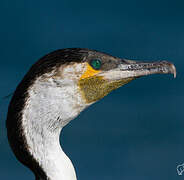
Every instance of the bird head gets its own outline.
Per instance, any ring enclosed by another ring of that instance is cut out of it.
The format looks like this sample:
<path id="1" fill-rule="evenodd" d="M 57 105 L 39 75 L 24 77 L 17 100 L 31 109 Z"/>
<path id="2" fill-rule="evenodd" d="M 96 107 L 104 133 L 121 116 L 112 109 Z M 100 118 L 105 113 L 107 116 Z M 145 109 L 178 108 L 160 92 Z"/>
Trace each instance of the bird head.
<path id="1" fill-rule="evenodd" d="M 34 103 L 35 102 L 34 108 L 40 109 L 40 116 L 44 114 L 48 114 L 46 111 L 53 109 L 52 113 L 56 113 L 59 118 L 62 109 L 63 113 L 67 116 L 62 126 L 65 126 L 70 120 L 74 118 L 83 110 L 90 105 L 104 97 L 113 90 L 122 86 L 139 77 L 151 74 L 165 74 L 170 73 L 176 75 L 176 71 L 175 66 L 171 63 L 166 61 L 150 62 L 146 62 L 123 59 L 93 50 L 77 48 L 70 48 L 68 49 L 63 49 L 55 51 L 45 56 L 36 62 L 30 69 L 16 89 L 13 99 L 16 97 L 16 101 L 24 100 L 25 101 L 22 108 L 26 108 L 27 101 Z"/>

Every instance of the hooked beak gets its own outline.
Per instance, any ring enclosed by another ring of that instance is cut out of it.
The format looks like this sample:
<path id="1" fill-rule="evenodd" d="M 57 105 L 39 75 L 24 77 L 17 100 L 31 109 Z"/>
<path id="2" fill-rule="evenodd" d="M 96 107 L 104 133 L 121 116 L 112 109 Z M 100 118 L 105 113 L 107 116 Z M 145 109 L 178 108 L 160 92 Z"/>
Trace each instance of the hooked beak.
<path id="1" fill-rule="evenodd" d="M 146 62 L 139 62 L 130 60 L 122 59 L 120 63 L 117 68 L 113 69 L 112 69 L 106 73 L 104 75 L 105 78 L 111 80 L 120 80 L 130 78 L 135 79 L 135 78 L 147 75 L 154 74 L 173 74 L 175 79 L 176 75 L 176 70 L 175 65 L 167 61 Z"/>

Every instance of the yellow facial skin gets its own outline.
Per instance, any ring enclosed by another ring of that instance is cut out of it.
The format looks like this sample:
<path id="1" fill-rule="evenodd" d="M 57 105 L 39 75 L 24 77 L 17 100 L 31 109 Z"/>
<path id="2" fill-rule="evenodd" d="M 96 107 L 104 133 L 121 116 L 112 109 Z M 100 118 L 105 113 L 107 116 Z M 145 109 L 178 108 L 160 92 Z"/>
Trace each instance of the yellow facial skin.
<path id="1" fill-rule="evenodd" d="M 85 99 L 86 103 L 92 103 L 98 100 L 99 100 L 105 96 L 113 90 L 118 88 L 134 79 L 135 78 L 128 78 L 120 80 L 114 80 L 112 81 L 104 79 L 102 76 L 98 75 L 101 71 L 99 70 L 94 70 L 87 62 L 87 67 L 85 72 L 84 72 L 79 80 L 78 85 L 80 89 L 84 99 Z"/>
<path id="2" fill-rule="evenodd" d="M 96 70 L 91 67 L 87 62 L 86 65 L 86 70 L 82 75 L 80 79 L 80 80 L 83 79 L 91 77 L 96 75 L 101 72 L 100 70 Z"/>

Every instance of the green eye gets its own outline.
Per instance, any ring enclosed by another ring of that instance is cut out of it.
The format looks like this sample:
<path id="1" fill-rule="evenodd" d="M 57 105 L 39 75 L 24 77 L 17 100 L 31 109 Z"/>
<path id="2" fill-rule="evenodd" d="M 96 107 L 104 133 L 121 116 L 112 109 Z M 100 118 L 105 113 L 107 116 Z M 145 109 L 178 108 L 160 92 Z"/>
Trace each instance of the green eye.
<path id="1" fill-rule="evenodd" d="M 93 59 L 90 61 L 90 65 L 96 70 L 99 70 L 101 66 L 101 60 L 99 59 Z"/>

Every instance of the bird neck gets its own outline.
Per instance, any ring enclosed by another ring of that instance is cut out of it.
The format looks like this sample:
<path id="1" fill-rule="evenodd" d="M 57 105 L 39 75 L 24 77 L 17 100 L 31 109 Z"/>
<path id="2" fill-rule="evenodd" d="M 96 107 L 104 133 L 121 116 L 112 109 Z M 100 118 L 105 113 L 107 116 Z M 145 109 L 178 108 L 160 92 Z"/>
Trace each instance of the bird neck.
<path id="1" fill-rule="evenodd" d="M 42 170 L 46 176 L 48 180 L 76 180 L 76 176 L 74 168 L 70 160 L 63 151 L 60 145 L 59 139 L 61 130 L 66 124 L 77 116 L 85 107 L 81 101 L 80 102 L 80 97 L 75 97 L 80 94 L 77 92 L 77 88 L 64 85 L 59 87 L 55 82 L 51 81 L 47 83 L 45 82 L 37 81 L 28 91 L 28 97 L 25 108 L 23 110 L 22 124 L 24 136 L 25 137 L 29 153 L 30 153 L 39 165 Z M 37 179 L 45 179 L 36 174 Z"/>
<path id="2" fill-rule="evenodd" d="M 54 135 L 49 132 L 45 131 L 44 133 L 43 131 L 41 136 L 34 139 L 32 139 L 32 143 L 36 145 L 31 147 L 30 151 L 32 151 L 34 157 L 39 164 L 43 171 L 45 172 L 47 179 L 52 180 L 77 180 L 74 168 L 71 161 L 67 156 L 62 149 L 60 145 L 59 139 L 59 135 L 60 133 L 58 132 Z M 46 179 L 38 175 L 37 180 L 44 180 Z"/>

